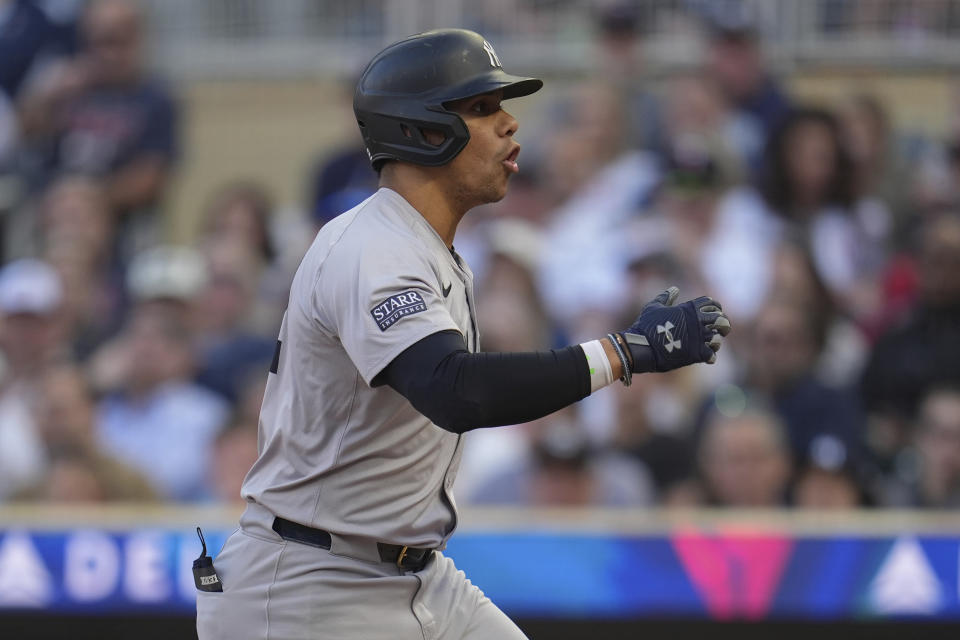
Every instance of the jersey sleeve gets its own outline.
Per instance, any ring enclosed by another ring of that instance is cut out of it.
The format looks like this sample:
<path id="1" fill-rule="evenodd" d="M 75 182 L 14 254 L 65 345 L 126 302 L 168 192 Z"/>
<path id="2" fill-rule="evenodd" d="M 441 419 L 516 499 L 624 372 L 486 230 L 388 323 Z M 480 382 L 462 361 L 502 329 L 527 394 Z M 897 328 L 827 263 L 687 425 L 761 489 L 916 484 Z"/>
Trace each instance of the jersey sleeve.
<path id="1" fill-rule="evenodd" d="M 428 335 L 447 330 L 460 331 L 445 305 L 438 276 L 428 257 L 427 250 L 414 244 L 385 247 L 383 243 L 373 242 L 342 260 L 329 260 L 322 271 L 316 297 L 319 317 L 339 339 L 348 355 L 367 384 L 401 352 Z"/>

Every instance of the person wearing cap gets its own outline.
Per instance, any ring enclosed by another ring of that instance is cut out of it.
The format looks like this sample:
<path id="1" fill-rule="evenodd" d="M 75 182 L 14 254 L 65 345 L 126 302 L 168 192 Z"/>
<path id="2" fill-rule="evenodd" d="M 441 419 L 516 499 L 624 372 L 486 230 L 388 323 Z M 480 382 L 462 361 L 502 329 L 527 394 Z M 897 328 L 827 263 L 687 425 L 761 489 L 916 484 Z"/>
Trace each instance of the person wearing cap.
<path id="1" fill-rule="evenodd" d="M 213 456 L 215 439 L 228 420 L 230 407 L 219 395 L 193 382 L 196 363 L 191 333 L 180 317 L 165 307 L 141 306 L 134 310 L 114 347 L 118 375 L 112 387 L 105 389 L 97 409 L 97 437 L 104 451 L 133 466 L 147 477 L 158 494 L 169 500 L 197 501 L 208 496 L 209 462 Z"/>
<path id="2" fill-rule="evenodd" d="M 4 266 L 0 272 L 0 350 L 2 354 L 2 380 L 0 388 L 0 499 L 38 481 L 46 466 L 46 453 L 35 423 L 34 413 L 38 381 L 47 367 L 66 351 L 58 316 L 61 306 L 63 294 L 61 281 L 54 269 L 44 262 L 33 259 L 22 259 Z"/>
<path id="3" fill-rule="evenodd" d="M 540 352 L 480 352 L 472 272 L 453 246 L 458 225 L 471 208 L 501 200 L 519 167 L 518 123 L 502 102 L 535 93 L 543 81 L 506 74 L 496 49 L 478 33 L 460 29 L 442 29 L 412 36 L 387 47 L 373 58 L 358 82 L 353 108 L 372 168 L 379 174 L 379 191 L 322 227 L 295 274 L 266 385 L 259 425 L 259 454 L 240 491 L 247 504 L 239 531 L 228 540 L 212 567 L 202 554 L 195 573 L 199 640 L 242 637 L 467 640 L 524 638 L 524 633 L 441 553 L 459 521 L 452 490 L 463 452 L 464 434 L 476 428 L 520 424 L 557 411 L 620 379 L 628 385 L 634 373 L 670 370 L 698 362 L 713 362 L 730 325 L 716 301 L 705 297 L 674 306 L 679 290 L 670 288 L 649 304 L 630 328 L 582 345 Z M 602 245 L 581 258 L 586 263 L 603 252 Z"/>
<path id="4" fill-rule="evenodd" d="M 577 413 L 569 408 L 523 427 L 527 439 L 526 454 L 521 461 L 501 470 L 476 488 L 468 498 L 470 503 L 484 506 L 506 505 L 535 507 L 604 507 L 641 508 L 653 506 L 655 492 L 649 472 L 643 464 L 619 452 L 598 450 L 590 442 Z"/>
<path id="5" fill-rule="evenodd" d="M 859 471 L 856 460 L 845 441 L 831 434 L 820 434 L 812 440 L 806 456 L 799 466 L 792 488 L 793 504 L 800 508 L 840 510 L 856 508 L 865 504 L 865 493 L 859 483 Z"/>
<path id="6" fill-rule="evenodd" d="M 761 49 L 760 32 L 754 16 L 741 5 L 739 9 L 731 11 L 718 5 L 706 18 L 709 45 L 706 68 L 734 108 L 757 133 L 756 139 L 762 144 L 791 111 L 792 107 L 791 101 L 773 74 L 765 67 Z M 763 148 L 759 145 L 748 153 L 747 162 L 753 171 L 760 170 Z"/>

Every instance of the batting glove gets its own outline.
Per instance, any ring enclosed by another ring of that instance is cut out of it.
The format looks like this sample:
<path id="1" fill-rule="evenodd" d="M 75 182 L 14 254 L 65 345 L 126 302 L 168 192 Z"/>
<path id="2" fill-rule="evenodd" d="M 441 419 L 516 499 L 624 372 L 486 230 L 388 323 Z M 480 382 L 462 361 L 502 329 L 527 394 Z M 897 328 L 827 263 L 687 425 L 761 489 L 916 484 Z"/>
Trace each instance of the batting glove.
<path id="1" fill-rule="evenodd" d="M 667 371 L 698 362 L 714 363 L 723 338 L 730 332 L 731 326 L 719 303 L 705 296 L 673 306 L 679 292 L 678 287 L 670 287 L 645 306 L 631 327 L 616 335 L 620 347 L 626 346 L 627 356 L 630 373 L 642 372 Z"/>

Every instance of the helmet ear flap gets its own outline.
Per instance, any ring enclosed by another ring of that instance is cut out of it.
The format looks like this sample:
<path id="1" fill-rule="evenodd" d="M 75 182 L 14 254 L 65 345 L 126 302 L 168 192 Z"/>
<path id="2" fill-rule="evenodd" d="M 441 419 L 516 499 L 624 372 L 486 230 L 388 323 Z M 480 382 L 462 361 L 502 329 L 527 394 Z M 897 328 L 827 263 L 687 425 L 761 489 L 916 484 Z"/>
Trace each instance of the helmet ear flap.
<path id="1" fill-rule="evenodd" d="M 416 127 L 412 128 L 405 123 L 401 122 L 400 125 L 401 131 L 405 137 L 418 143 L 428 147 L 439 148 L 447 138 L 445 134 L 437 129 L 433 128 Z"/>
<path id="2" fill-rule="evenodd" d="M 423 118 L 358 111 L 356 118 L 373 166 L 385 160 L 401 160 L 427 166 L 438 166 L 448 163 L 466 146 L 470 136 L 466 125 L 457 114 L 446 112 L 438 113 L 424 109 Z"/>

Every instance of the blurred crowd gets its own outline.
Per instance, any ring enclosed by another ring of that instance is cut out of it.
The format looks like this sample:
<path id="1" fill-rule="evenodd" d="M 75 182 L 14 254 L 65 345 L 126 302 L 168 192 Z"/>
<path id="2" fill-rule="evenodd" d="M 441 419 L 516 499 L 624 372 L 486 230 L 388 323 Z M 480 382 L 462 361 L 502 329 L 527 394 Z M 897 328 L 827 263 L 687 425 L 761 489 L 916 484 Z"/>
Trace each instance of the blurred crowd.
<path id="1" fill-rule="evenodd" d="M 881 99 L 861 92 L 831 104 L 805 104 L 765 63 L 760 30 L 750 16 L 691 1 L 704 42 L 702 62 L 659 78 L 644 72 L 642 16 L 631 2 L 605 2 L 594 9 L 597 71 L 590 79 L 568 81 L 520 125 L 521 167 L 505 200 L 470 214 L 458 230 L 457 247 L 476 273 L 481 346 L 486 352 L 547 349 L 585 341 L 630 324 L 644 302 L 673 284 L 685 299 L 707 294 L 721 301 L 734 327 L 717 364 L 641 376 L 531 424 L 470 432 L 456 491 L 463 504 L 544 506 L 857 508 L 960 506 L 960 91 L 945 136 L 938 140 L 897 129 Z M 319 149 L 297 233 L 283 233 L 270 192 L 255 180 L 223 184 L 197 205 L 201 231 L 192 245 L 171 245 L 164 238 L 165 196 L 180 159 L 182 104 L 144 57 L 145 18 L 131 0 L 50 3 L 0 0 L 0 500 L 237 502 L 241 480 L 256 456 L 259 408 L 293 269 L 317 228 L 377 189 L 358 134 L 340 149 Z"/>

